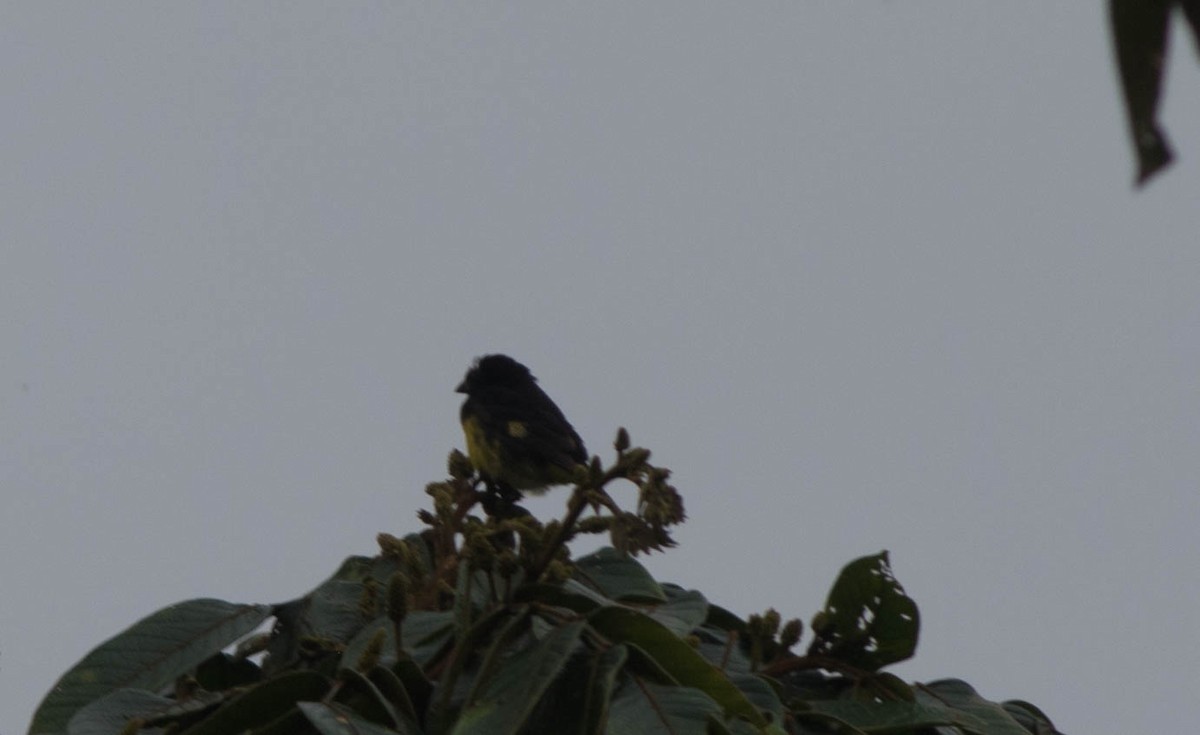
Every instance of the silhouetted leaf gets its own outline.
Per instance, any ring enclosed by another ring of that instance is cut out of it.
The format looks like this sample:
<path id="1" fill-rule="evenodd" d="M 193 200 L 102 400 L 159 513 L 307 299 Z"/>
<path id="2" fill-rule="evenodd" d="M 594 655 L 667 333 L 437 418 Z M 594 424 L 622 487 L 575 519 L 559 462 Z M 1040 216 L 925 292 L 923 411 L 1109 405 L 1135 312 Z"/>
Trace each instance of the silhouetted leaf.
<path id="1" fill-rule="evenodd" d="M 980 732 L 985 732 L 989 735 L 1027 735 L 1026 731 L 1000 704 L 983 699 L 970 685 L 963 681 L 955 679 L 944 679 L 915 687 L 918 703 L 927 707 L 944 708 L 953 713 L 964 713 L 979 721 L 981 725 L 970 728 Z"/>
<path id="2" fill-rule="evenodd" d="M 916 603 L 908 597 L 890 570 L 887 551 L 861 558 L 844 567 L 828 596 L 825 609 L 814 618 L 812 628 L 816 637 L 810 648 L 810 653 L 830 656 L 855 666 L 873 671 L 889 664 L 911 657 L 916 648 L 919 630 L 919 616 Z"/>
<path id="3" fill-rule="evenodd" d="M 1027 702 L 1018 700 L 1010 700 L 1002 703 L 1003 709 L 1026 730 L 1034 735 L 1062 735 L 1044 713 L 1037 707 Z"/>

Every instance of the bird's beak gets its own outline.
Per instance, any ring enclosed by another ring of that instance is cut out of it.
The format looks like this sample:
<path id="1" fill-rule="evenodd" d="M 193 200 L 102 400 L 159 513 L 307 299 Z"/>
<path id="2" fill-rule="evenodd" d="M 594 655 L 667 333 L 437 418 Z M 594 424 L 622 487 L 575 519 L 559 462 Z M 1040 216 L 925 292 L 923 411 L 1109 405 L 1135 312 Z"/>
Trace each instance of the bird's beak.
<path id="1" fill-rule="evenodd" d="M 455 392 L 462 393 L 467 393 L 467 385 L 465 379 L 456 387 Z"/>

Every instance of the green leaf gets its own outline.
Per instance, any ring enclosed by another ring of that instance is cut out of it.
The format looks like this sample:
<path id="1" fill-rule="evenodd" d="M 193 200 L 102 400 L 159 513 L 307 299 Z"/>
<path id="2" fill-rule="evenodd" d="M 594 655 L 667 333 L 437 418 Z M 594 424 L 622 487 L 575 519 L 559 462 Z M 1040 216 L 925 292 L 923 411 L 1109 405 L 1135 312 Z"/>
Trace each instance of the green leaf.
<path id="1" fill-rule="evenodd" d="M 335 698 L 343 711 L 351 711 L 369 721 L 391 728 L 402 733 L 419 733 L 418 716 L 402 684 L 395 674 L 387 669 L 377 666 L 367 676 L 353 669 L 345 669 L 338 673 L 342 684 Z"/>
<path id="2" fill-rule="evenodd" d="M 695 590 L 685 590 L 675 585 L 663 585 L 663 589 L 668 598 L 666 603 L 652 607 L 649 611 L 650 616 L 681 637 L 690 633 L 703 623 L 708 615 L 708 603 L 704 595 Z"/>
<path id="3" fill-rule="evenodd" d="M 765 718 L 738 688 L 718 669 L 691 646 L 660 623 L 637 611 L 619 607 L 600 608 L 587 618 L 595 629 L 614 643 L 623 642 L 635 645 L 647 654 L 680 685 L 699 689 L 718 703 L 727 713 L 743 717 L 759 726 L 767 724 Z"/>
<path id="4" fill-rule="evenodd" d="M 657 659 L 638 645 L 631 642 L 622 643 L 628 651 L 628 659 L 624 669 L 631 674 L 651 682 L 667 685 L 679 685 L 679 681 L 661 665 Z"/>
<path id="5" fill-rule="evenodd" d="M 746 623 L 739 617 L 730 611 L 709 601 L 708 606 L 708 615 L 705 622 L 709 626 L 728 631 L 734 631 L 741 635 L 745 633 L 746 629 Z"/>
<path id="6" fill-rule="evenodd" d="M 576 580 L 613 600 L 665 602 L 667 598 L 662 589 L 645 568 L 628 555 L 607 547 L 576 560 L 573 575 Z"/>
<path id="7" fill-rule="evenodd" d="M 187 735 L 226 735 L 230 733 L 240 733 L 266 725 L 294 708 L 299 701 L 322 699 L 330 690 L 332 683 L 328 678 L 314 671 L 294 671 L 276 676 L 248 690 L 222 707 L 198 724 L 186 731 Z"/>
<path id="8" fill-rule="evenodd" d="M 634 679 L 624 685 L 611 705 L 606 730 L 611 735 L 707 735 L 710 716 L 721 716 L 722 706 L 700 689 L 688 687 L 666 686 Z"/>
<path id="9" fill-rule="evenodd" d="M 586 614 L 600 606 L 614 604 L 613 600 L 573 579 L 568 579 L 561 585 L 553 585 L 540 583 L 524 585 L 517 589 L 514 595 L 514 601 L 522 603 L 534 602 L 538 604 L 564 608 L 580 614 Z"/>
<path id="10" fill-rule="evenodd" d="M 449 611 L 412 611 L 405 617 L 402 632 L 405 652 L 420 665 L 426 665 L 434 658 L 452 641 L 454 633 L 453 613 Z M 340 659 L 340 666 L 351 668 L 355 667 L 378 630 L 383 630 L 386 637 L 379 661 L 383 666 L 394 666 L 397 662 L 395 645 L 394 627 L 388 617 L 379 617 L 362 627 L 348 643 Z"/>
<path id="11" fill-rule="evenodd" d="M 334 579 L 322 584 L 307 597 L 307 608 L 302 620 L 304 635 L 340 642 L 347 642 L 360 630 L 367 620 L 361 605 L 364 593 L 364 583 L 357 581 Z"/>
<path id="12" fill-rule="evenodd" d="M 878 697 L 885 700 L 894 699 L 909 702 L 915 702 L 915 693 L 910 685 L 895 675 L 889 672 L 880 672 L 868 678 L 858 680 L 858 684 L 876 691 Z"/>
<path id="13" fill-rule="evenodd" d="M 537 735 L 548 731 L 554 735 L 593 735 L 602 730 L 601 723 L 595 720 L 590 709 L 593 680 L 597 661 L 604 657 L 604 653 L 581 646 L 571 654 L 562 670 L 540 698 L 537 706 L 528 719 L 530 725 L 521 731 L 521 735 Z"/>
<path id="14" fill-rule="evenodd" d="M 298 706 L 289 710 L 283 715 L 264 726 L 258 728 L 248 735 L 318 735 L 317 731 L 302 713 Z M 157 732 L 149 735 L 159 735 Z"/>
<path id="15" fill-rule="evenodd" d="M 752 674 L 741 674 L 735 673 L 728 675 L 731 682 L 741 690 L 747 698 L 758 710 L 771 716 L 773 722 L 782 722 L 784 715 L 784 706 L 775 690 L 769 682 L 760 676 Z"/>
<path id="16" fill-rule="evenodd" d="M 906 702 L 868 702 L 848 699 L 808 701 L 803 709 L 795 713 L 797 717 L 840 726 L 864 733 L 914 732 L 925 729 L 943 726 L 956 727 L 968 732 L 993 734 L 985 729 L 985 723 L 967 713 L 940 707 L 932 707 Z"/>
<path id="17" fill-rule="evenodd" d="M 415 660 L 423 665 L 436 655 L 454 635 L 453 616 L 452 611 L 412 611 L 404 618 L 403 627 L 404 648 Z"/>
<path id="18" fill-rule="evenodd" d="M 452 703 L 459 689 L 459 679 L 466 671 L 476 651 L 495 641 L 498 630 L 507 635 L 529 615 L 528 608 L 519 608 L 515 613 L 504 607 L 497 607 L 481 618 L 469 629 L 456 635 L 453 648 L 447 655 L 449 666 L 441 675 L 438 681 L 436 698 L 432 701 L 426 713 L 426 723 L 433 732 L 441 732 L 449 728 L 454 722 L 455 708 Z M 472 683 L 470 687 L 473 691 L 478 684 Z"/>
<path id="19" fill-rule="evenodd" d="M 598 732 L 599 726 L 608 719 L 612 698 L 617 679 L 628 659 L 628 648 L 621 643 L 609 648 L 593 660 L 591 673 L 587 688 L 588 697 L 583 718 L 584 724 L 582 732 L 591 733 Z"/>
<path id="20" fill-rule="evenodd" d="M 858 559 L 844 567 L 828 597 L 825 609 L 814 618 L 812 628 L 816 636 L 810 648 L 810 654 L 826 655 L 871 671 L 912 656 L 916 648 L 919 630 L 919 613 L 915 602 L 909 598 L 891 572 L 887 551 Z"/>
<path id="21" fill-rule="evenodd" d="M 473 681 L 464 702 L 468 705 L 475 702 L 483 688 L 488 685 L 497 669 L 514 654 L 514 643 L 517 639 L 532 633 L 535 640 L 539 641 L 556 631 L 557 627 L 536 618 L 533 622 L 541 622 L 546 628 L 540 636 L 534 629 L 530 619 L 531 611 L 528 605 L 517 609 L 516 614 L 507 616 L 508 618 L 496 631 L 488 636 L 486 641 L 481 637 L 478 643 L 478 647 L 486 647 L 486 652 L 475 668 Z M 474 651 L 476 646 L 472 645 L 459 648 L 464 651 Z"/>
<path id="22" fill-rule="evenodd" d="M 269 616 L 271 607 L 263 605 L 241 605 L 214 599 L 195 599 L 164 608 L 141 620 L 91 651 L 56 683 L 34 714 L 29 733 L 63 733 L 72 715 L 85 705 L 115 690 L 124 688 L 158 690 L 254 629 Z"/>
<path id="23" fill-rule="evenodd" d="M 340 566 L 326 581 L 344 581 L 363 582 L 370 578 L 379 557 L 370 557 L 357 555 L 345 558 Z"/>
<path id="24" fill-rule="evenodd" d="M 377 586 L 381 584 L 372 576 L 380 569 L 374 558 L 353 556 L 346 559 L 332 576 L 305 596 L 276 606 L 275 611 L 277 624 L 268 646 L 268 654 L 264 668 L 267 675 L 283 670 L 298 660 L 305 642 L 320 641 L 336 645 L 349 642 L 374 615 L 374 611 L 364 609 L 363 601 L 371 598 L 366 594 L 368 585 Z"/>
<path id="25" fill-rule="evenodd" d="M 340 667 L 347 668 L 354 668 L 359 662 L 378 632 L 382 630 L 385 637 L 382 649 L 380 652 L 378 662 L 385 666 L 392 666 L 397 660 L 395 642 L 394 627 L 391 620 L 385 616 L 381 616 L 364 625 L 346 645 L 340 658 Z"/>
<path id="26" fill-rule="evenodd" d="M 473 572 L 469 561 L 463 560 L 458 566 L 453 608 L 456 632 L 460 635 L 465 634 L 472 626 L 476 605 L 473 599 L 476 576 Z"/>
<path id="27" fill-rule="evenodd" d="M 321 735 L 394 735 L 397 731 L 373 723 L 339 707 L 317 702 L 303 702 L 298 705 L 300 711 Z"/>
<path id="28" fill-rule="evenodd" d="M 963 681 L 955 679 L 944 679 L 915 687 L 917 702 L 929 708 L 945 708 L 947 712 L 958 714 L 965 713 L 982 724 L 974 730 L 991 735 L 1029 735 L 1025 730 L 1000 704 L 983 699 L 970 685 Z"/>
<path id="29" fill-rule="evenodd" d="M 195 675 L 198 685 L 205 690 L 220 691 L 239 686 L 249 686 L 263 679 L 260 666 L 249 660 L 233 656 L 222 652 L 211 657 L 198 666 Z"/>
<path id="30" fill-rule="evenodd" d="M 452 732 L 456 735 L 516 733 L 529 724 L 528 719 L 544 693 L 560 674 L 571 656 L 579 648 L 579 638 L 586 626 L 583 620 L 561 626 L 543 639 L 511 656 L 496 671 L 462 713 Z"/>
<path id="31" fill-rule="evenodd" d="M 342 685 L 336 692 L 335 701 L 370 721 L 389 727 L 402 727 L 406 715 L 402 714 L 371 680 L 355 669 L 344 669 L 339 672 L 338 677 Z"/>
<path id="32" fill-rule="evenodd" d="M 738 673 L 750 673 L 753 667 L 742 646 L 738 644 L 740 636 L 737 632 L 722 628 L 718 628 L 707 623 L 692 631 L 700 641 L 698 650 L 705 658 L 727 674 Z"/>
<path id="33" fill-rule="evenodd" d="M 1056 728 L 1047 716 L 1037 707 L 1027 702 L 1019 700 L 1010 700 L 1002 703 L 1003 709 L 1027 731 L 1036 735 L 1062 735 Z"/>
<path id="34" fill-rule="evenodd" d="M 774 723 L 769 724 L 764 728 L 756 728 L 743 719 L 726 720 L 723 724 L 726 730 L 732 735 L 826 735 L 826 733 L 815 733 L 796 726 L 790 731 Z"/>
<path id="35" fill-rule="evenodd" d="M 145 720 L 175 705 L 176 701 L 145 690 L 137 689 L 122 689 L 113 692 L 84 706 L 71 718 L 66 731 L 71 735 L 110 735 L 119 731 L 133 718 Z"/>
<path id="36" fill-rule="evenodd" d="M 391 670 L 404 687 L 404 691 L 410 701 L 415 720 L 421 721 L 420 713 L 426 713 L 433 693 L 433 684 L 429 681 L 421 667 L 411 659 L 406 659 L 396 663 Z M 372 679 L 386 694 L 389 690 L 377 681 L 373 674 Z"/>
<path id="37" fill-rule="evenodd" d="M 415 723 L 420 720 L 420 712 L 424 710 L 417 709 L 402 679 L 393 670 L 377 665 L 368 675 L 369 680 L 383 695 L 398 713 Z M 422 677 L 422 683 L 428 687 L 428 682 Z M 428 691 L 423 692 L 427 697 Z"/>

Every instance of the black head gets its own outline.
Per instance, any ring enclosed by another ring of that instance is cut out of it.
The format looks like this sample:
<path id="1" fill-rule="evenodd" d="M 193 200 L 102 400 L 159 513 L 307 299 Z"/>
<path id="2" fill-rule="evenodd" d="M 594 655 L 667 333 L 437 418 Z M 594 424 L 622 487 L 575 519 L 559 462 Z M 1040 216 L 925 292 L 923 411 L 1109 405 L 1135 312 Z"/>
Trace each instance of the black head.
<path id="1" fill-rule="evenodd" d="M 525 366 L 508 356 L 500 354 L 492 354 L 478 358 L 455 391 L 469 395 L 477 390 L 492 387 L 510 387 L 534 383 L 536 380 Z"/>

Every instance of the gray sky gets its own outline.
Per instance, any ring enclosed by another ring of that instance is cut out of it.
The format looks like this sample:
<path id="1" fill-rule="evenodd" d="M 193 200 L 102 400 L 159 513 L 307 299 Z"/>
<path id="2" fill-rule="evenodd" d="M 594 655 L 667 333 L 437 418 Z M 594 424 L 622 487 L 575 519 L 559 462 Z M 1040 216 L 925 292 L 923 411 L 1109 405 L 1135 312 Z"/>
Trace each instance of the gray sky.
<path id="1" fill-rule="evenodd" d="M 446 451 L 461 444 L 454 387 L 474 355 L 505 350 L 528 364 L 591 446 L 605 455 L 618 425 L 674 471 L 691 517 L 674 552 L 649 558 L 650 569 L 742 614 L 771 606 L 809 620 L 844 562 L 885 548 L 923 615 L 922 642 L 905 678 L 964 677 L 990 699 L 1024 698 L 1042 707 L 1068 734 L 1181 731 L 1197 722 L 1200 480 L 1200 145 L 1200 82 L 1189 43 L 1177 43 L 1165 113 L 1182 162 L 1137 195 L 1100 4 L 1011 0 L 983 4 L 883 2 L 510 4 L 320 3 L 10 3 L 0 14 L 0 313 L 0 478 L 6 506 L 0 517 L 0 734 L 20 734 L 44 691 L 91 647 L 165 604 L 198 596 L 271 603 L 304 594 L 351 554 L 373 554 L 375 533 L 415 531 L 425 483 L 443 477 Z M 542 516 L 561 513 L 562 491 L 531 505 Z"/>

